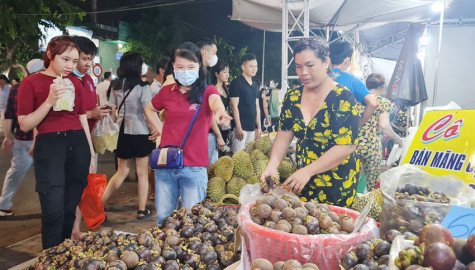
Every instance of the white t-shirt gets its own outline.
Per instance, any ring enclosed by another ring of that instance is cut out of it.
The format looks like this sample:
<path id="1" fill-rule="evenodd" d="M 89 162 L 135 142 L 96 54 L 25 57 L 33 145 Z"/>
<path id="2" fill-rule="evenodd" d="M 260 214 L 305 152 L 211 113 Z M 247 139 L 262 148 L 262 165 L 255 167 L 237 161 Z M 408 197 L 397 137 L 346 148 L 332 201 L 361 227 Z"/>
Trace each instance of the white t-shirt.
<path id="1" fill-rule="evenodd" d="M 98 84 L 96 88 L 96 91 L 99 97 L 99 105 L 102 105 L 109 104 L 108 100 L 107 99 L 107 91 L 110 85 L 110 81 L 108 80 L 104 80 L 104 81 Z"/>

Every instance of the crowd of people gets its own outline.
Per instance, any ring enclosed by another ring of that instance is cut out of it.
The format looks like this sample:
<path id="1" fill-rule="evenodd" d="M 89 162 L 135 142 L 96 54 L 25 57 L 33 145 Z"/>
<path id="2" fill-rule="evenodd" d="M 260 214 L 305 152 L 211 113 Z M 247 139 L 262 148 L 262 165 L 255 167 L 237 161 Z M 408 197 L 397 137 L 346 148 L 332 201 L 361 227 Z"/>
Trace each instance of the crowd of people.
<path id="1" fill-rule="evenodd" d="M 230 82 L 229 65 L 217 57 L 218 49 L 212 40 L 206 39 L 196 43 L 186 42 L 179 45 L 170 56 L 158 59 L 155 70 L 156 76 L 150 83 L 144 76 L 148 69 L 139 53 L 129 51 L 121 57 L 116 79 L 112 80 L 111 72 L 105 72 L 103 81 L 96 86 L 88 74 L 98 49 L 91 40 L 85 37 L 57 36 L 50 41 L 43 58 L 30 60 L 26 69 L 19 65 L 12 66 L 23 70 L 24 80 L 10 85 L 6 75 L 0 75 L 0 107 L 4 136 L 2 149 L 13 152 L 11 167 L 6 174 L 0 204 L 0 216 L 13 216 L 12 199 L 31 165 L 35 164 L 36 191 L 39 195 L 42 214 L 42 244 L 45 249 L 59 244 L 66 238 L 79 239 L 80 233 L 81 213 L 77 207 L 90 173 L 96 172 L 98 155 L 92 143 L 91 134 L 98 121 L 109 115 L 120 129 L 115 154 L 117 161 L 117 170 L 108 183 L 103 196 L 104 205 L 119 188 L 128 175 L 133 162 L 136 168 L 138 193 L 137 220 L 152 216 L 152 210 L 146 208 L 147 196 L 155 200 L 156 221 L 158 225 L 179 206 L 191 207 L 205 198 L 208 180 L 207 168 L 221 156 L 232 154 L 244 149 L 248 143 L 261 137 L 263 132 L 277 132 L 267 167 L 261 177 L 263 183 L 267 176 L 277 176 L 277 168 L 288 151 L 292 141 L 296 138 L 296 157 L 298 170 L 283 183 L 300 196 L 303 201 L 314 199 L 334 205 L 350 206 L 355 196 L 360 170 L 365 172 L 368 190 L 377 188 L 382 149 L 380 137 L 381 131 L 396 143 L 401 143 L 401 137 L 392 129 L 390 117 L 394 106 L 384 97 L 385 79 L 381 74 L 371 74 L 364 83 L 346 71 L 350 65 L 353 49 L 349 43 L 340 41 L 330 44 L 320 38 L 302 38 L 293 49 L 295 68 L 299 81 L 287 90 L 273 80 L 266 87 L 254 78 L 258 70 L 258 64 L 255 54 L 244 54 L 241 63 L 242 73 Z M 156 147 L 181 146 L 183 153 L 183 168 L 149 169 L 150 154 Z"/>

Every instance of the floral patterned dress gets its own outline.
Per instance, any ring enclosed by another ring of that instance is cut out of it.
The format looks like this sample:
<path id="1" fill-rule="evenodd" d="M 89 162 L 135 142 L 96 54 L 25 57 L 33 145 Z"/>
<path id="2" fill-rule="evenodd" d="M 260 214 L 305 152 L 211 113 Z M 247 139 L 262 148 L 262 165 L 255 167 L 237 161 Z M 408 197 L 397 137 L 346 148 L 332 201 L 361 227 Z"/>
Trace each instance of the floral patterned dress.
<path id="1" fill-rule="evenodd" d="M 376 188 L 380 172 L 380 166 L 382 158 L 382 147 L 380 135 L 381 132 L 378 123 L 380 115 L 385 112 L 392 113 L 392 105 L 390 100 L 377 96 L 378 106 L 371 117 L 362 127 L 359 132 L 357 151 L 361 160 L 365 175 L 368 189 L 369 190 Z M 360 112 L 362 113 L 365 107 L 360 104 Z"/>
<path id="2" fill-rule="evenodd" d="M 359 114 L 356 101 L 352 93 L 346 88 L 341 85 L 337 85 L 329 93 L 319 111 L 306 126 L 300 107 L 303 87 L 289 90 L 284 98 L 279 125 L 280 130 L 292 131 L 297 140 L 297 151 L 296 155 L 299 168 L 307 166 L 324 154 L 335 145 L 350 145 L 357 144 Z M 303 190 L 301 196 L 302 201 L 316 199 L 320 202 L 341 206 L 350 206 L 355 198 L 357 183 L 357 175 L 359 171 L 359 162 L 356 153 L 352 153 L 340 165 L 333 169 L 312 177 Z"/>

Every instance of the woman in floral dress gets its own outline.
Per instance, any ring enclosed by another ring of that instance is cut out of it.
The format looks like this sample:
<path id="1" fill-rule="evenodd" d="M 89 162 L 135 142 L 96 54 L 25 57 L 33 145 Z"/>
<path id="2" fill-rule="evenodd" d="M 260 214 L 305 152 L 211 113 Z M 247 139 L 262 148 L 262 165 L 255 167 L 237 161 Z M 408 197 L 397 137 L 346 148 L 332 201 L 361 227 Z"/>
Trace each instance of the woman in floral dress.
<path id="1" fill-rule="evenodd" d="M 294 49 L 294 55 L 296 72 L 303 86 L 288 91 L 284 99 L 280 117 L 279 129 L 271 153 L 268 165 L 261 177 L 263 183 L 267 176 L 277 177 L 277 168 L 287 152 L 293 138 L 297 137 L 297 160 L 299 169 L 282 184 L 301 196 L 302 201 L 316 199 L 320 202 L 341 206 L 351 206 L 356 193 L 357 181 L 357 175 L 359 171 L 359 161 L 355 153 L 357 141 L 359 114 L 354 96 L 348 89 L 330 79 L 327 72 L 331 72 L 328 44 L 323 40 L 314 38 L 310 39 L 306 38 L 300 40 Z"/>

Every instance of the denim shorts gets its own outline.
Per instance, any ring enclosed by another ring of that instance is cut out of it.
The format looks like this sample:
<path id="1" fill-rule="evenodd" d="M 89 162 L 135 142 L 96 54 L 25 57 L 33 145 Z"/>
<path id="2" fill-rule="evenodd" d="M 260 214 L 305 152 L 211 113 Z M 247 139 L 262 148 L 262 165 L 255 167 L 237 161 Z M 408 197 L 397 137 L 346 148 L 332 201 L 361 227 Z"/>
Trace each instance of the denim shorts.
<path id="1" fill-rule="evenodd" d="M 157 214 L 157 224 L 160 225 L 166 217 L 170 216 L 178 207 L 179 198 L 181 197 L 181 206 L 191 209 L 195 204 L 200 202 L 206 198 L 206 194 L 208 179 L 206 167 L 194 167 L 186 166 L 181 169 L 159 169 L 155 170 L 155 206 Z"/>

